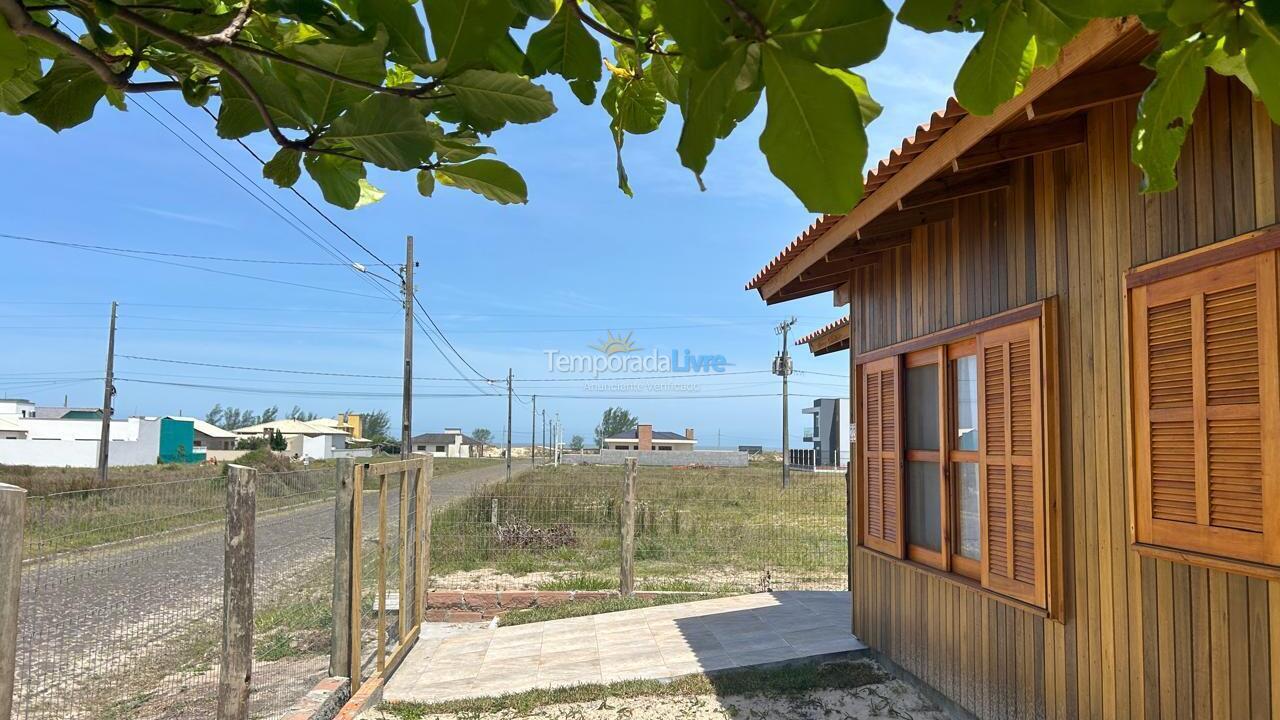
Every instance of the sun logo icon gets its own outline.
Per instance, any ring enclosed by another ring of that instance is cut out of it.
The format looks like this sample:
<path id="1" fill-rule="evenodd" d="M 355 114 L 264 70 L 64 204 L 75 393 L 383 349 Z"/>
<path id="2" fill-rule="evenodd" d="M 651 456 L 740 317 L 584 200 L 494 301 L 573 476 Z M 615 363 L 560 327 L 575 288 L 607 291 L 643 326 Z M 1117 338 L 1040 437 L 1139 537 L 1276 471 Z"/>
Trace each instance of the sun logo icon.
<path id="1" fill-rule="evenodd" d="M 642 348 L 637 347 L 632 340 L 633 332 L 629 333 L 624 337 L 614 335 L 612 331 L 608 331 L 607 338 L 603 340 L 597 345 L 591 345 L 590 347 L 606 355 L 611 355 L 619 353 L 629 353 L 638 351 Z"/>

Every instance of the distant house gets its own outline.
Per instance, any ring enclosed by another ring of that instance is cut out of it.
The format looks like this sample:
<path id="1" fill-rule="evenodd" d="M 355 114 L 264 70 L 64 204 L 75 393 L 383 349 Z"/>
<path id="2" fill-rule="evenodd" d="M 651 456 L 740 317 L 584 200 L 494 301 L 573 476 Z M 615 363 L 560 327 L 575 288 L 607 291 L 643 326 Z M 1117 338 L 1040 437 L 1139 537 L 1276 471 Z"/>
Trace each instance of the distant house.
<path id="1" fill-rule="evenodd" d="M 27 435 L 27 431 L 16 422 L 2 418 L 0 418 L 0 440 L 6 440 L 25 439 Z"/>
<path id="2" fill-rule="evenodd" d="M 37 417 L 35 406 L 27 401 L 0 400 L 0 464 L 48 467 L 93 467 L 97 464 L 101 430 L 100 418 Z M 130 466 L 198 462 L 201 458 L 194 452 L 194 428 L 190 419 L 166 417 L 132 417 L 111 421 L 108 428 L 110 442 L 108 463 L 112 466 Z"/>
<path id="3" fill-rule="evenodd" d="M 480 456 L 479 448 L 481 443 L 463 433 L 460 428 L 447 428 L 441 433 L 426 433 L 413 437 L 411 441 L 412 452 L 429 454 L 435 457 L 456 457 L 467 458 Z"/>
<path id="4" fill-rule="evenodd" d="M 850 426 L 849 403 L 845 398 L 821 398 L 814 400 L 811 407 L 804 408 L 802 412 L 813 416 L 812 425 L 804 430 L 803 440 L 812 444 L 812 449 L 807 451 L 811 461 L 803 464 L 813 466 L 833 468 L 842 468 L 847 466 L 850 443 Z"/>
<path id="5" fill-rule="evenodd" d="M 347 453 L 349 433 L 345 430 L 319 423 L 288 419 L 284 419 L 240 428 L 234 431 L 238 437 L 261 437 L 268 440 L 278 430 L 287 442 L 286 452 L 297 457 L 320 460 L 349 456 L 355 453 Z"/>
<path id="6" fill-rule="evenodd" d="M 683 435 L 666 431 L 654 431 L 651 424 L 640 424 L 634 429 L 603 439 L 604 450 L 669 451 L 691 451 L 695 449 L 696 443 L 693 428 L 686 428 Z"/>
<path id="7" fill-rule="evenodd" d="M 238 437 L 235 432 L 226 430 L 196 418 L 185 418 L 174 418 L 192 422 L 194 434 L 193 446 L 197 453 L 207 450 L 234 450 Z"/>

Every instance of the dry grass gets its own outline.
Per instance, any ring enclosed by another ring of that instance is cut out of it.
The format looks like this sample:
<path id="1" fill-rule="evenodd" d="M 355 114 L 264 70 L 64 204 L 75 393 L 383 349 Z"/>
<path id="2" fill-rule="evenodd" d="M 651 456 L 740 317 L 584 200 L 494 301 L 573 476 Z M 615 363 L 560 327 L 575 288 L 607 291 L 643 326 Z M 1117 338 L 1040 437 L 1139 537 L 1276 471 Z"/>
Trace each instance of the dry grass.
<path id="1" fill-rule="evenodd" d="M 842 588 L 845 583 L 845 497 L 843 476 L 794 474 L 791 487 L 783 491 L 776 463 L 742 468 L 641 468 L 637 488 L 635 565 L 641 589 L 655 589 L 677 579 L 684 589 L 723 592 L 727 581 L 740 592 L 764 588 L 785 577 L 787 587 Z M 510 481 L 493 484 L 443 510 L 432 522 L 432 561 L 435 587 L 448 587 L 446 578 L 471 571 L 490 570 L 507 575 L 568 573 L 616 578 L 620 548 L 618 523 L 622 468 L 600 466 L 542 467 Z M 509 529 L 516 526 L 555 531 L 571 540 L 554 547 L 526 546 L 502 542 Z M 689 579 L 701 576 L 708 587 L 693 587 Z"/>

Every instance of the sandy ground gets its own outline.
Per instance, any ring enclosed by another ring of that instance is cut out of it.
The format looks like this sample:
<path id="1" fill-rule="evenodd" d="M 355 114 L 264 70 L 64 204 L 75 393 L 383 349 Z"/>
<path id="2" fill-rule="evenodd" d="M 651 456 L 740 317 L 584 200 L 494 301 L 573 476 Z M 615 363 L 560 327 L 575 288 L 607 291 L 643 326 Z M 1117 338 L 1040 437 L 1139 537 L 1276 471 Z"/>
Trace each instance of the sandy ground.
<path id="1" fill-rule="evenodd" d="M 731 588 L 758 592 L 770 589 L 831 589 L 846 589 L 847 581 L 842 575 L 820 580 L 807 576 L 793 576 L 774 570 L 767 578 L 763 573 L 724 568 L 720 569 L 701 569 L 688 575 L 664 574 L 660 577 L 649 579 L 639 575 L 636 580 L 638 589 L 648 589 L 646 584 L 659 587 L 684 582 L 701 587 L 716 588 Z M 478 569 L 466 571 L 458 571 L 431 578 L 431 590 L 533 590 L 550 582 L 575 579 L 583 575 L 581 571 L 545 571 L 515 575 L 492 569 Z"/>
<path id="2" fill-rule="evenodd" d="M 511 710 L 486 714 L 473 713 L 426 715 L 421 720 L 513 720 L 517 718 L 543 718 L 550 720 L 762 720 L 768 718 L 784 718 L 802 720 L 858 720 L 880 718 L 903 720 L 947 720 L 947 715 L 932 705 L 910 686 L 895 678 L 849 690 L 822 690 L 786 697 L 701 695 L 680 697 L 658 697 L 619 699 L 548 706 L 529 713 L 521 713 Z M 398 716 L 376 710 L 364 715 L 360 720 L 400 720 Z"/>

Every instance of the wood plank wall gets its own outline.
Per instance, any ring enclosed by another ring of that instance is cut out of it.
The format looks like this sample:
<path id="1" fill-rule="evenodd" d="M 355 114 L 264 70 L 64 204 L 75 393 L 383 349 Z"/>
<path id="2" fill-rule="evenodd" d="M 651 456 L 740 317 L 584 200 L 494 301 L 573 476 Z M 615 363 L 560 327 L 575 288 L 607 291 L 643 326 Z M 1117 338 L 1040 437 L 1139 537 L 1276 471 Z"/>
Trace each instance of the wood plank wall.
<path id="1" fill-rule="evenodd" d="M 1212 74 L 1179 167 L 1179 189 L 1153 198 L 1137 193 L 1139 173 L 1127 160 L 1136 102 L 1115 103 L 1088 112 L 1088 144 L 1017 162 L 1011 189 L 959 201 L 956 219 L 916 230 L 911 244 L 889 253 L 879 266 L 856 271 L 851 280 L 853 347 L 860 353 L 1055 295 L 1059 297 L 1064 568 L 1067 609 L 1065 622 L 1050 621 L 928 572 L 861 549 L 853 550 L 854 631 L 874 648 L 982 718 L 1280 718 L 1280 584 L 1139 556 L 1128 548 L 1122 277 L 1126 269 L 1276 223 L 1279 132 L 1243 87 Z"/>

